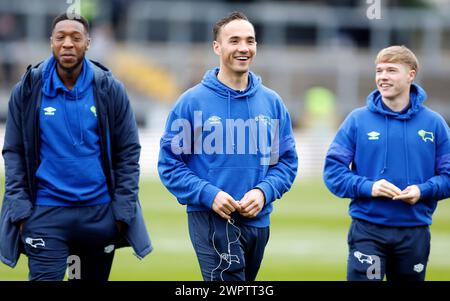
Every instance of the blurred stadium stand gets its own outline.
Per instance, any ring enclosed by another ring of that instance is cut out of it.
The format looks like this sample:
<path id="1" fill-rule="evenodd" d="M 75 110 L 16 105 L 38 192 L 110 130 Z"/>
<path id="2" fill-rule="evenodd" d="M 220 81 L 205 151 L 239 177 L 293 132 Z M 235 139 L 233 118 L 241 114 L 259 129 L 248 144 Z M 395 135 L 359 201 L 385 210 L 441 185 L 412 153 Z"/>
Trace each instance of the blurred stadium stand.
<path id="1" fill-rule="evenodd" d="M 211 47 L 213 24 L 227 13 L 236 10 L 244 11 L 255 25 L 258 43 L 258 53 L 252 69 L 263 77 L 263 82 L 282 96 L 291 113 L 298 138 L 301 175 L 320 175 L 324 153 L 336 127 L 353 108 L 364 105 L 366 97 L 374 88 L 374 56 L 381 48 L 395 44 L 404 44 L 418 55 L 421 67 L 417 81 L 427 89 L 429 97 L 427 105 L 450 120 L 449 94 L 450 90 L 450 0 L 381 1 L 381 19 L 369 19 L 366 13 L 369 5 L 366 0 L 277 1 L 203 1 L 81 0 L 82 12 L 92 21 L 92 46 L 88 53 L 88 57 L 98 60 L 110 68 L 116 76 L 126 84 L 141 130 L 143 148 L 142 159 L 142 174 L 155 174 L 160 135 L 170 106 L 182 92 L 200 81 L 205 71 L 217 65 L 218 60 Z M 28 64 L 34 64 L 48 57 L 50 53 L 49 40 L 52 19 L 58 14 L 65 11 L 74 0 L 14 0 L 0 0 L 0 120 L 5 121 L 9 92 Z M 307 91 L 314 87 L 322 87 L 332 92 L 336 103 L 326 119 L 333 117 L 333 124 L 325 129 L 317 126 L 318 122 L 307 122 L 312 119 L 306 103 Z"/>

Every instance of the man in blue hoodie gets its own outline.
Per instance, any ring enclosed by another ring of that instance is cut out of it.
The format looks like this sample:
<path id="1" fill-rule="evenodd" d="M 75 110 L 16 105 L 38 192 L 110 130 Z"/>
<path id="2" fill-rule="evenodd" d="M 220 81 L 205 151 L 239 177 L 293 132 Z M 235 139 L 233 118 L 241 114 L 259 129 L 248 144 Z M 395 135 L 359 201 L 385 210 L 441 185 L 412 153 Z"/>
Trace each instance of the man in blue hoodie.
<path id="1" fill-rule="evenodd" d="M 144 257 L 152 248 L 142 215 L 138 199 L 139 163 L 140 147 L 136 122 L 125 89 L 106 68 L 95 62 L 85 59 L 85 53 L 90 46 L 89 25 L 85 18 L 78 16 L 71 18 L 63 14 L 54 19 L 51 40 L 52 56 L 34 68 L 30 68 L 13 90 L 9 104 L 3 152 L 6 179 L 5 192 L 0 221 L 0 259 L 11 268 L 15 266 L 21 251 L 28 256 L 29 280 L 63 280 L 68 262 L 71 268 L 68 279 L 95 280 L 104 281 L 108 278 L 114 255 L 115 248 L 131 244 L 139 257 Z"/>
<path id="2" fill-rule="evenodd" d="M 415 55 L 405 46 L 393 46 L 381 50 L 376 57 L 376 74 L 375 78 L 377 89 L 367 97 L 367 106 L 352 111 L 340 127 L 325 159 L 324 180 L 331 192 L 340 197 L 351 198 L 349 211 L 352 221 L 348 235 L 349 250 L 347 272 L 347 280 L 382 280 L 386 274 L 387 280 L 424 280 L 430 249 L 430 233 L 429 226 L 438 201 L 450 197 L 450 146 L 448 125 L 441 116 L 423 105 L 427 97 L 425 91 L 418 85 L 413 83 L 418 71 L 418 61 Z"/>
<path id="3" fill-rule="evenodd" d="M 260 78 L 248 70 L 256 52 L 256 42 L 254 28 L 245 15 L 239 12 L 234 12 L 217 22 L 213 31 L 214 36 L 213 49 L 220 59 L 220 67 L 206 72 L 202 82 L 185 92 L 174 106 L 168 118 L 165 132 L 162 138 L 158 167 L 160 178 L 169 191 L 175 195 L 179 203 L 187 206 L 190 237 L 198 259 L 204 280 L 255 280 L 269 236 L 269 216 L 273 207 L 272 203 L 290 189 L 297 172 L 297 155 L 289 114 L 279 95 L 262 85 Z"/>

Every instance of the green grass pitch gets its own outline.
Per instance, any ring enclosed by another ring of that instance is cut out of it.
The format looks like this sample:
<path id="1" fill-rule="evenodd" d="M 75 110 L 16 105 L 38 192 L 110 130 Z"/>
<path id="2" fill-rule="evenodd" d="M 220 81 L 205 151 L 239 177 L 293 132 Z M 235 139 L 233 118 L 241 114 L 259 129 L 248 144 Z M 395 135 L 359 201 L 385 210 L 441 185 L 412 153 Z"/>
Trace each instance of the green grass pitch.
<path id="1" fill-rule="evenodd" d="M 306 180 L 300 179 L 284 197 L 274 203 L 274 211 L 271 217 L 271 232 L 265 255 L 257 280 L 267 281 L 276 280 L 311 280 L 315 281 L 332 280 L 345 280 L 347 249 L 346 238 L 350 219 L 347 213 L 348 200 L 336 198 L 330 194 L 320 179 L 314 180 Z M 185 207 L 178 204 L 174 197 L 169 194 L 159 181 L 155 180 L 141 182 L 140 197 L 148 227 L 155 250 L 141 261 L 134 256 L 131 247 L 117 250 L 109 280 L 201 280 L 199 267 L 189 239 Z M 450 201 L 446 200 L 439 203 L 431 230 L 432 235 L 430 261 L 428 265 L 427 280 L 450 280 L 450 257 L 448 256 L 450 248 Z M 0 280 L 27 280 L 27 258 L 22 255 L 16 268 L 12 269 L 2 264 L 0 266 Z M 1 193 L 3 196 L 3 184 Z"/>

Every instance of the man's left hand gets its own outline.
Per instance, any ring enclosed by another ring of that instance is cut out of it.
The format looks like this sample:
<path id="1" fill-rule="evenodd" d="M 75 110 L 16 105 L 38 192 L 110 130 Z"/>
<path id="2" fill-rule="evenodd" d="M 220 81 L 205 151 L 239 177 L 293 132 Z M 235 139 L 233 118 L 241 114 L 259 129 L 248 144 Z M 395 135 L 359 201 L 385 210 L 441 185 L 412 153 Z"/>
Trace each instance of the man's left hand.
<path id="1" fill-rule="evenodd" d="M 414 205 L 420 199 L 421 193 L 420 188 L 416 185 L 411 185 L 413 186 L 409 186 L 403 190 L 400 194 L 394 197 L 393 196 L 393 200 L 400 200 L 412 205 Z"/>
<path id="2" fill-rule="evenodd" d="M 248 218 L 252 218 L 256 217 L 263 208 L 265 203 L 265 197 L 263 192 L 259 189 L 253 189 L 249 191 L 248 191 L 240 201 L 239 203 L 241 207 L 240 211 L 239 211 L 241 215 Z"/>

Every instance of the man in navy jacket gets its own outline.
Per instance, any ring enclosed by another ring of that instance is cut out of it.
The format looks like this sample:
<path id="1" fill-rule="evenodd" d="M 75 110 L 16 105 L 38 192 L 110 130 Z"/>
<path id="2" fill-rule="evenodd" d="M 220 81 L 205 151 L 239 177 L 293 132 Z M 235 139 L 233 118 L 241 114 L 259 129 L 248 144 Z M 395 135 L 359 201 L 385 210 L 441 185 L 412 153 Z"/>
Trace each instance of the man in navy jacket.
<path id="1" fill-rule="evenodd" d="M 87 60 L 84 55 L 90 45 L 89 24 L 83 17 L 69 18 L 65 13 L 54 19 L 51 39 L 52 57 L 28 70 L 14 89 L 10 98 L 3 153 L 5 164 L 5 192 L 0 221 L 0 259 L 6 264 L 14 268 L 22 251 L 29 257 L 29 280 L 63 280 L 68 261 L 78 256 L 81 273 L 74 272 L 73 278 L 85 280 L 99 280 L 104 281 L 108 279 L 115 248 L 130 245 L 140 259 L 153 250 L 143 219 L 138 197 L 140 147 L 136 122 L 124 87 L 105 67 L 96 62 Z"/>
<path id="2" fill-rule="evenodd" d="M 356 109 L 350 113 L 339 129 L 326 157 L 324 171 L 324 181 L 331 192 L 340 197 L 351 198 L 349 213 L 352 218 L 352 222 L 348 235 L 349 249 L 347 275 L 347 280 L 382 280 L 386 274 L 387 280 L 424 280 L 430 248 L 430 233 L 429 226 L 438 201 L 450 197 L 450 152 L 449 129 L 444 119 L 437 113 L 424 106 L 427 95 L 421 87 L 413 82 L 417 74 L 419 65 L 416 56 L 405 46 L 391 46 L 380 51 L 376 59 L 376 89 L 367 97 L 367 106 Z"/>

